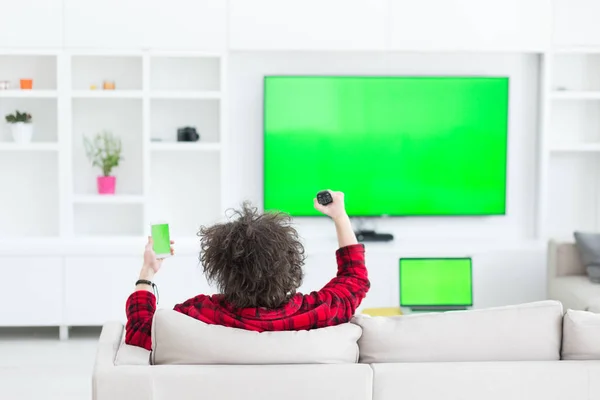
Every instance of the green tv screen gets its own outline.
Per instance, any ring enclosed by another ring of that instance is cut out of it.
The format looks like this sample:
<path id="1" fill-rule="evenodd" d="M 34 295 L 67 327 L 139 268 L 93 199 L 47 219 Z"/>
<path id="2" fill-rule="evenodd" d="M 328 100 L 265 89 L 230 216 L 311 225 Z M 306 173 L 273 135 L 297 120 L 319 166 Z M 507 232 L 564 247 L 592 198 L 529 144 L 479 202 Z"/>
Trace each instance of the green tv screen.
<path id="1" fill-rule="evenodd" d="M 419 259 L 404 258 L 400 260 L 399 270 L 400 274 L 399 284 L 400 296 L 400 303 L 401 307 L 472 306 L 472 267 L 470 258 L 451 258 L 443 259 L 439 258 Z"/>
<path id="2" fill-rule="evenodd" d="M 264 206 L 266 210 L 281 210 L 296 216 L 317 216 L 311 201 L 318 191 L 327 188 L 345 192 L 348 213 L 353 216 L 412 216 L 505 215 L 509 81 L 507 77 L 335 77 L 313 76 L 268 76 L 264 82 Z"/>

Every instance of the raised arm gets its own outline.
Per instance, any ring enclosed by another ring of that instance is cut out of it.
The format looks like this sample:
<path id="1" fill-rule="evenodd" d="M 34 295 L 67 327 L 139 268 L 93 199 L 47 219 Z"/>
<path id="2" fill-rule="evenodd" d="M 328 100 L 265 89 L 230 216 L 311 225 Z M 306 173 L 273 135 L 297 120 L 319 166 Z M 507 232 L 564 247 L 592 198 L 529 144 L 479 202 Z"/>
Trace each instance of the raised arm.
<path id="1" fill-rule="evenodd" d="M 323 289 L 308 296 L 310 301 L 328 306 L 328 317 L 338 323 L 346 322 L 350 320 L 366 295 L 370 287 L 365 261 L 365 253 L 364 246 L 358 242 L 345 209 L 344 194 L 340 192 L 331 192 L 333 203 L 323 206 L 314 200 L 315 208 L 325 214 L 331 217 L 335 225 L 339 247 L 336 254 L 338 268 L 336 277 L 331 280 Z"/>
<path id="2" fill-rule="evenodd" d="M 159 270 L 162 265 L 163 259 L 157 259 L 153 247 L 152 237 L 148 237 L 148 241 L 145 248 L 144 255 L 144 263 L 135 290 L 129 297 L 126 304 L 126 313 L 127 319 L 125 341 L 127 344 L 141 347 L 151 350 L 151 328 L 153 316 L 156 309 L 156 299 L 153 293 L 151 284 L 155 275 Z M 171 254 L 173 254 L 173 248 L 171 248 Z M 175 243 L 171 240 L 171 244 Z"/>

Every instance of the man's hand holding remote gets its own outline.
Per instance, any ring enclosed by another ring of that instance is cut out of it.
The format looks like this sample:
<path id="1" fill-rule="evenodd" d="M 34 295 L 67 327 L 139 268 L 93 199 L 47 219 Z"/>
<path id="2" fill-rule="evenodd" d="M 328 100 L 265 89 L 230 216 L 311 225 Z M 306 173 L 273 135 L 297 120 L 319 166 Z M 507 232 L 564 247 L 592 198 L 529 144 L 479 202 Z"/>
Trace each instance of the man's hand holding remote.
<path id="1" fill-rule="evenodd" d="M 333 202 L 327 205 L 320 205 L 316 198 L 314 200 L 314 205 L 315 209 L 332 218 L 335 224 L 339 245 L 340 248 L 356 244 L 358 243 L 357 239 L 355 235 L 349 218 L 345 210 L 344 193 L 340 192 L 329 191 L 332 196 Z"/>

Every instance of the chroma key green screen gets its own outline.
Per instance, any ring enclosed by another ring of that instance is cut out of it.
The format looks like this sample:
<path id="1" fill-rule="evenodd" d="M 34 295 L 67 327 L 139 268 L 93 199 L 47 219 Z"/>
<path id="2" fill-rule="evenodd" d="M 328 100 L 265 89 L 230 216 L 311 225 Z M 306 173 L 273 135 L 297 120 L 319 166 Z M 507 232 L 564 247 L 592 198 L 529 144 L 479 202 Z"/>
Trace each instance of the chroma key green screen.
<path id="1" fill-rule="evenodd" d="M 264 205 L 266 210 L 281 210 L 296 216 L 320 215 L 313 209 L 312 199 L 318 191 L 327 188 L 345 192 L 347 211 L 354 216 L 453 216 L 504 215 L 506 208 L 506 188 L 509 82 L 507 77 L 369 77 L 269 76 L 264 79 Z"/>
<path id="2" fill-rule="evenodd" d="M 468 258 L 404 258 L 399 260 L 399 276 L 400 306 L 405 307 L 441 307 L 448 306 L 467 307 L 473 305 L 472 286 L 472 260 Z"/>

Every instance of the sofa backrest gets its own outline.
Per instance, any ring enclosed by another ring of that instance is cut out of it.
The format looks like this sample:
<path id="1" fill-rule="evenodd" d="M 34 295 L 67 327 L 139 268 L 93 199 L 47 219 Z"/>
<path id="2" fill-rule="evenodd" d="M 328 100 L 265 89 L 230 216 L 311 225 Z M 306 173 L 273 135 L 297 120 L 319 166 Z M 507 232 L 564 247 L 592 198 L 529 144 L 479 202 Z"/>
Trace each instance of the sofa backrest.
<path id="1" fill-rule="evenodd" d="M 272 364 L 332 364 L 357 363 L 359 351 L 357 342 L 362 332 L 361 328 L 351 323 L 307 331 L 258 332 L 207 324 L 172 310 L 157 310 L 154 315 L 152 327 L 152 364 L 159 365 L 186 364 L 190 365 L 205 364 L 249 364 L 253 365 Z"/>
<path id="2" fill-rule="evenodd" d="M 572 310 L 568 310 L 564 317 L 563 326 L 562 360 L 600 360 L 600 314 L 594 313 L 588 311 Z"/>
<path id="3" fill-rule="evenodd" d="M 564 276 L 581 275 L 586 275 L 586 271 L 575 243 L 561 242 L 550 240 L 548 247 L 547 263 L 548 267 L 548 278 L 552 278 Z"/>
<path id="4" fill-rule="evenodd" d="M 440 313 L 416 314 L 394 317 L 379 317 L 357 316 L 353 321 L 363 328 L 363 334 L 359 341 L 361 362 L 368 363 L 424 362 L 510 361 L 551 361 L 560 359 L 563 311 L 561 303 L 554 301 L 545 301 L 534 303 L 489 309 Z"/>

